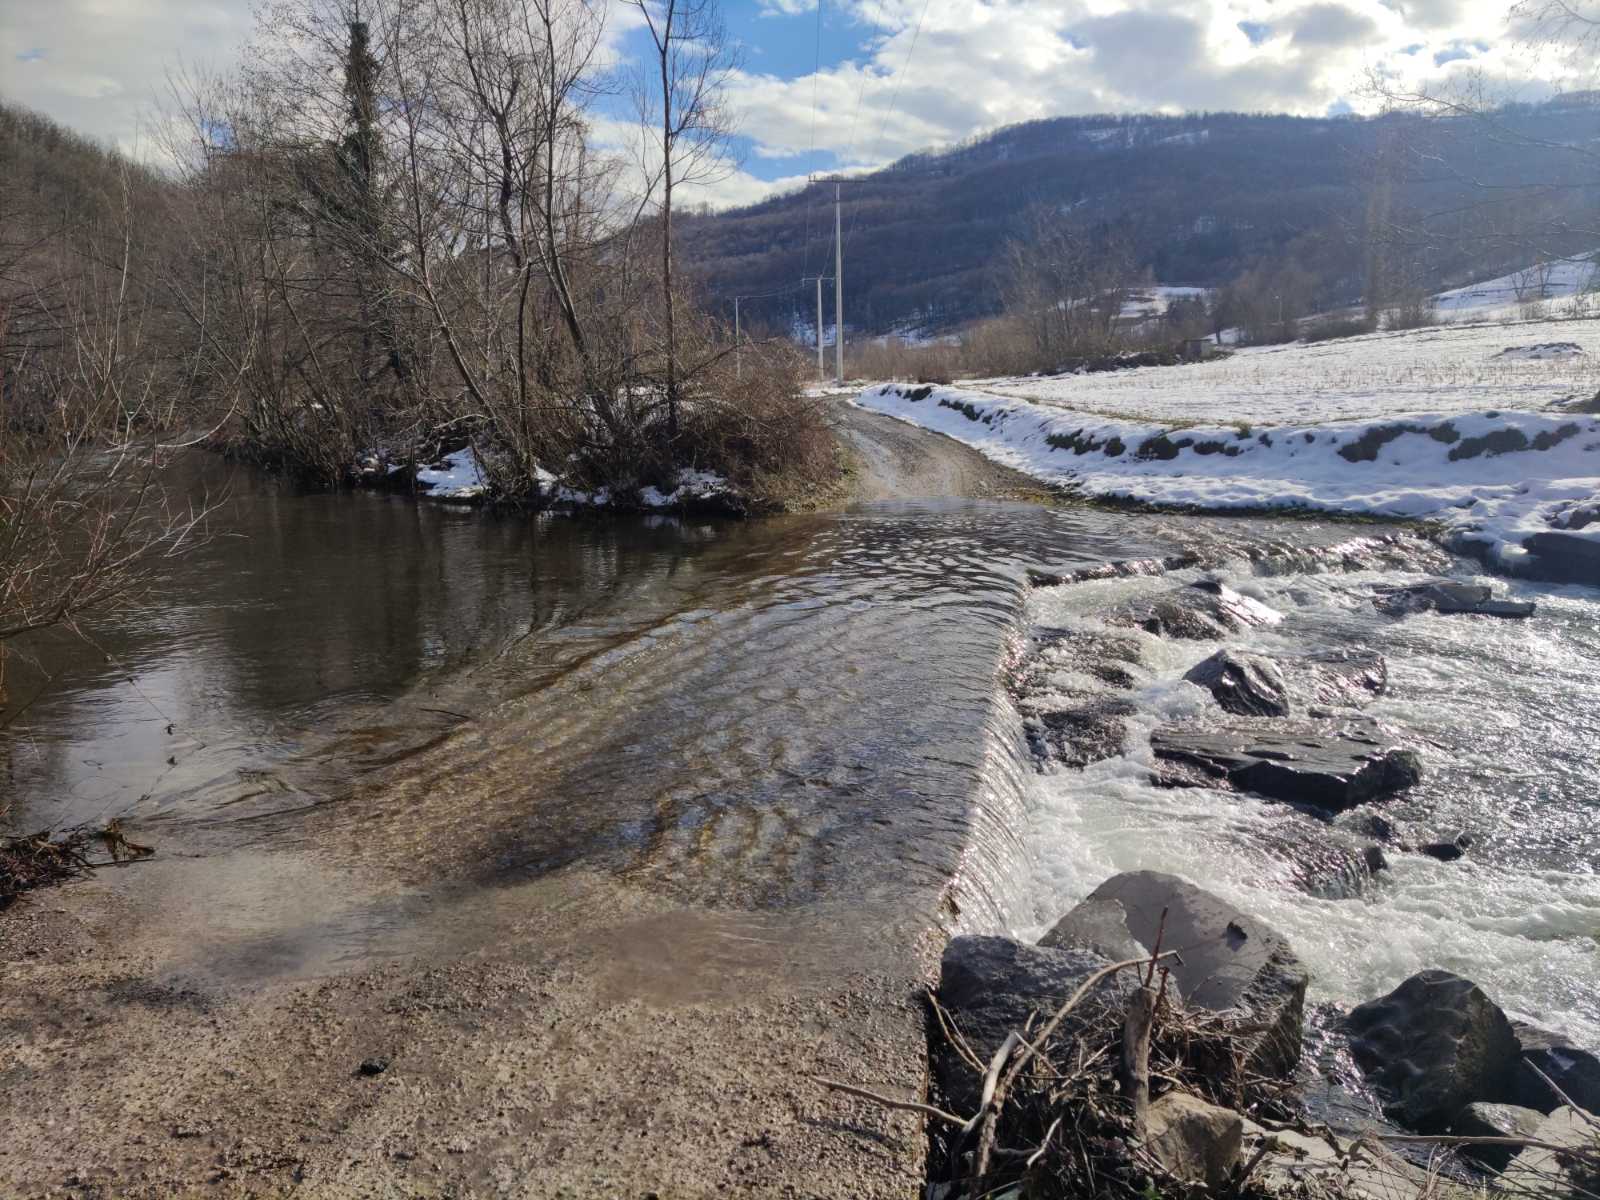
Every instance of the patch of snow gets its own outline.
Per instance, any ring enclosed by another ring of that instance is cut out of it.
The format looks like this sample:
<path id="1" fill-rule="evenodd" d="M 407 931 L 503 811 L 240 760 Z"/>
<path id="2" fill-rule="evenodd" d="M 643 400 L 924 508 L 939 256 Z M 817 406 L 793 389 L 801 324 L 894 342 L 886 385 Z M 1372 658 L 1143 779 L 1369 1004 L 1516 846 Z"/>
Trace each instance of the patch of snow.
<path id="1" fill-rule="evenodd" d="M 680 471 L 674 488 L 664 492 L 651 485 L 640 490 L 641 504 L 647 508 L 664 508 L 675 507 L 691 501 L 703 501 L 728 494 L 733 490 L 727 479 L 713 472 L 695 469 Z"/>
<path id="2" fill-rule="evenodd" d="M 447 455 L 439 464 L 419 467 L 416 474 L 417 483 L 425 488 L 430 498 L 459 501 L 480 499 L 488 494 L 488 479 L 481 463 L 471 446 Z"/>
<path id="3" fill-rule="evenodd" d="M 1520 543 L 1531 533 L 1549 529 L 1575 505 L 1600 496 L 1600 418 L 1514 411 L 1408 410 L 1407 417 L 1280 424 L 1260 431 L 1211 417 L 1211 423 L 1176 428 L 1170 423 L 1120 418 L 961 387 L 914 388 L 890 384 L 868 388 L 854 401 L 861 406 L 954 437 L 1007 466 L 1094 495 L 1216 510 L 1243 508 L 1302 509 L 1439 521 L 1455 539 L 1486 544 L 1504 565 L 1524 552 Z M 1193 390 L 1203 394 L 1206 366 L 1164 369 L 1189 380 Z M 1600 541 L 1600 522 L 1575 534 Z"/>

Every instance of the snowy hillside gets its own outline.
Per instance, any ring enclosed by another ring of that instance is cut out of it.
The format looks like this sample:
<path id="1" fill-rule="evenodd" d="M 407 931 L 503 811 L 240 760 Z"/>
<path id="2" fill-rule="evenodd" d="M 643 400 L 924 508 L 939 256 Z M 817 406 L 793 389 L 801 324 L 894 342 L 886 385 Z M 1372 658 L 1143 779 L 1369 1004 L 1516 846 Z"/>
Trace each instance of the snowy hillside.
<path id="1" fill-rule="evenodd" d="M 1506 328 L 1435 329 L 1241 354 L 1225 362 L 1040 379 L 987 380 L 946 387 L 889 384 L 867 389 L 857 404 L 947 434 L 1012 467 L 1093 495 L 1209 509 L 1288 508 L 1435 520 L 1460 542 L 1482 543 L 1507 568 L 1515 569 L 1527 536 L 1558 529 L 1600 546 L 1600 522 L 1588 523 L 1600 490 L 1600 418 L 1555 405 L 1594 394 L 1600 362 L 1600 329 L 1563 322 L 1552 337 L 1508 346 Z M 1513 331 L 1520 338 L 1551 332 L 1522 324 Z"/>
<path id="2" fill-rule="evenodd" d="M 1594 295 L 1599 280 L 1593 253 L 1531 266 L 1504 276 L 1441 293 L 1434 298 L 1434 309 L 1441 319 L 1448 322 L 1514 320 L 1524 315 L 1529 306 L 1540 306 L 1548 316 L 1600 315 L 1600 296 Z"/>

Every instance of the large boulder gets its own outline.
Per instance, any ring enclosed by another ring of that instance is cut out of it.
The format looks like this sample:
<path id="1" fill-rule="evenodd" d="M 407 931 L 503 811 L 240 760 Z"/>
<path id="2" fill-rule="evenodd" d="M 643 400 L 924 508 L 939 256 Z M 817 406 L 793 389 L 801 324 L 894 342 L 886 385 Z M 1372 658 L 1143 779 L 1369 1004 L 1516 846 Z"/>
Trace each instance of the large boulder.
<path id="1" fill-rule="evenodd" d="M 1193 722 L 1159 727 L 1151 736 L 1151 748 L 1158 761 L 1154 782 L 1168 786 L 1196 786 L 1232 788 L 1318 809 L 1338 811 L 1414 785 L 1422 776 L 1420 759 L 1377 723 L 1366 718 L 1274 719 L 1240 717 L 1219 725 Z"/>
<path id="2" fill-rule="evenodd" d="M 1119 899 L 1096 894 L 1078 904 L 1052 926 L 1039 941 L 1040 946 L 1059 949 L 1088 951 L 1102 956 L 1110 961 L 1125 961 L 1150 954 L 1150 950 L 1135 937 L 1129 928 L 1127 911 Z"/>
<path id="3" fill-rule="evenodd" d="M 1573 1102 L 1588 1112 L 1600 1114 L 1600 1057 L 1592 1050 L 1581 1047 L 1565 1035 L 1522 1022 L 1514 1022 L 1513 1027 L 1521 1053 L 1515 1084 L 1515 1102 L 1545 1113 L 1552 1112 L 1561 1103 L 1549 1087 L 1530 1066 L 1547 1076 Z"/>
<path id="4" fill-rule="evenodd" d="M 1225 1185 L 1239 1163 L 1242 1143 L 1243 1121 L 1239 1114 L 1182 1092 L 1169 1092 L 1154 1102 L 1149 1108 L 1144 1145 L 1158 1162 L 1178 1179 L 1217 1190 Z"/>
<path id="5" fill-rule="evenodd" d="M 1041 938 L 1041 946 L 1060 948 L 1088 944 L 1101 951 L 1118 951 L 1120 935 L 1114 927 L 1118 912 L 1127 936 L 1147 953 L 1155 949 L 1159 934 L 1162 949 L 1182 951 L 1180 957 L 1166 960 L 1185 1008 L 1233 1014 L 1239 1018 L 1239 1036 L 1249 1062 L 1258 1070 L 1277 1074 L 1291 1069 L 1299 1060 L 1308 974 L 1285 939 L 1271 927 L 1179 877 L 1154 871 L 1122 873 L 1107 880 Z"/>
<path id="6" fill-rule="evenodd" d="M 1600 583 L 1600 541 L 1578 532 L 1553 531 L 1534 533 L 1523 540 L 1523 546 L 1533 555 L 1529 573 L 1541 578 L 1591 584 Z"/>
<path id="7" fill-rule="evenodd" d="M 1444 970 L 1427 970 L 1411 977 L 1387 996 L 1356 1007 L 1347 1018 L 1352 1057 L 1383 1096 L 1386 1113 L 1399 1122 L 1425 1132 L 1442 1132 L 1467 1105 L 1477 1101 L 1499 1101 L 1510 1097 L 1519 1051 L 1516 1037 L 1504 1013 L 1473 982 Z"/>
<path id="8" fill-rule="evenodd" d="M 1533 1138 L 1545 1118 L 1544 1114 L 1534 1109 L 1507 1104 L 1476 1102 L 1466 1106 L 1452 1123 L 1451 1134 L 1465 1137 Z M 1486 1144 L 1469 1144 L 1462 1147 L 1463 1153 L 1497 1170 L 1503 1170 L 1516 1154 L 1513 1146 Z"/>
<path id="9" fill-rule="evenodd" d="M 1094 973 L 1109 964 L 1107 959 L 1089 951 L 1023 944 L 1004 937 L 965 935 L 951 939 L 942 956 L 938 999 L 978 1058 L 986 1064 L 1011 1031 L 1022 1032 L 1030 1015 L 1038 1011 L 1046 1019 Z M 950 1110 L 969 1117 L 976 1111 L 981 1095 L 981 1077 L 941 1036 L 931 1050 L 935 1081 Z M 1068 1017 L 1067 1031 L 1105 1018 L 1108 1004 L 1119 1014 L 1127 1007 L 1127 997 L 1135 985 L 1131 971 L 1111 975 Z"/>

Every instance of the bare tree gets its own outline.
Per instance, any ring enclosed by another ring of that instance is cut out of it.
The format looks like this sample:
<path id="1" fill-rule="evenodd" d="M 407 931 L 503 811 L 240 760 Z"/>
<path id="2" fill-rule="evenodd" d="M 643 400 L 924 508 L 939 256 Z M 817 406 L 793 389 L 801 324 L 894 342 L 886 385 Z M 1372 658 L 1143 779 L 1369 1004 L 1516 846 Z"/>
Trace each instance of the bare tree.
<path id="1" fill-rule="evenodd" d="M 644 17 L 655 49 L 653 79 L 641 77 L 638 92 L 642 123 L 656 131 L 659 172 L 660 278 L 664 325 L 665 391 L 669 445 L 678 435 L 680 374 L 678 334 L 678 299 L 673 260 L 673 217 L 675 193 L 679 187 L 714 182 L 730 169 L 729 140 L 734 124 L 725 100 L 725 85 L 739 64 L 736 52 L 729 40 L 714 0 L 630 0 Z"/>

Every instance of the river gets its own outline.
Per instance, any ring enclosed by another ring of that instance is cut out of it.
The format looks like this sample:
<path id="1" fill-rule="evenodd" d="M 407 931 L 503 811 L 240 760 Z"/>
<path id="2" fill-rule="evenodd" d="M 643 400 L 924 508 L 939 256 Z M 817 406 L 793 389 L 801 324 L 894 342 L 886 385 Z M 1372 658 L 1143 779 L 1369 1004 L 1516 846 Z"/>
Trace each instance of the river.
<path id="1" fill-rule="evenodd" d="M 167 565 L 148 597 L 80 640 L 42 639 L 9 678 L 16 717 L 0 742 L 16 828 L 120 819 L 157 857 L 82 885 L 90 938 L 132 938 L 140 979 L 168 995 L 285 994 L 332 978 L 493 957 L 529 962 L 578 938 L 603 964 L 605 1003 L 734 1004 L 774 980 L 786 997 L 820 974 L 911 980 L 926 972 L 941 932 L 957 928 L 1037 932 L 1114 870 L 1169 869 L 1223 893 L 1284 931 L 1313 971 L 1313 1000 L 1350 1005 L 1429 965 L 1477 978 L 1509 1008 L 1600 1043 L 1600 840 L 1593 755 L 1600 688 L 1600 596 L 1587 588 L 1508 584 L 1541 607 L 1534 621 L 1379 616 L 1368 602 L 1376 574 L 1259 572 L 1244 549 L 1270 542 L 1325 546 L 1353 533 L 1333 522 L 1214 521 L 956 498 L 877 499 L 838 513 L 751 520 L 497 516 L 379 495 L 309 495 L 245 469 L 197 456 L 175 486 L 220 503 L 206 544 Z M 1195 573 L 1032 588 L 1029 576 L 1204 547 L 1230 582 L 1290 616 L 1246 641 L 1267 652 L 1364 644 L 1389 656 L 1392 685 L 1377 714 L 1412 733 L 1431 771 L 1423 786 L 1385 811 L 1441 834 L 1470 829 L 1479 843 L 1460 863 L 1396 854 L 1390 871 L 1356 894 L 1328 899 L 1295 887 L 1271 847 L 1284 814 L 1249 797 L 1149 786 L 1148 733 L 1160 718 L 1197 712 L 1199 693 L 1176 678 L 1215 645 L 1148 640 L 1126 752 L 1081 771 L 1038 767 L 1027 754 L 1002 679 L 1034 626 L 1093 626 L 1111 603 L 1193 578 Z M 888 1062 L 903 1061 L 915 1031 L 908 1018 L 880 1032 Z M 97 1141 L 114 1175 L 127 1148 L 103 1131 L 117 1110 L 108 1095 Z M 66 974 L 39 987 L 111 986 Z M 911 1178 L 918 1150 L 888 1173 Z"/>

